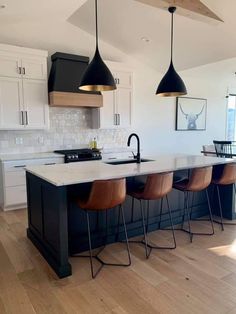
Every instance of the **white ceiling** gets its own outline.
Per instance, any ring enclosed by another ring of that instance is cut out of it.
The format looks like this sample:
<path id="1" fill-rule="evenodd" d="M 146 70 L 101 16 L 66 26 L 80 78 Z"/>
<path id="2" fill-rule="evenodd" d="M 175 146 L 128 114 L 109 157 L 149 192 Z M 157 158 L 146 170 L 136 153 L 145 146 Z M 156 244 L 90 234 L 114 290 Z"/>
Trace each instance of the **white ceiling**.
<path id="1" fill-rule="evenodd" d="M 170 28 L 170 14 L 165 10 L 152 7 L 133 0 L 98 0 L 99 12 L 99 35 L 102 40 L 134 58 L 148 64 L 155 69 L 165 71 L 169 62 Z M 180 8 L 175 16 L 175 55 L 174 59 L 177 70 L 181 70 L 234 57 L 236 56 L 236 21 L 235 17 L 236 7 L 236 0 L 202 0 L 206 5 L 226 22 L 223 23 L 201 19 L 190 13 L 190 18 Z M 74 42 L 76 30 L 79 28 L 90 34 L 94 35 L 94 0 L 0 0 L 0 5 L 5 4 L 6 8 L 0 10 L 0 30 L 5 30 L 1 37 L 5 42 L 11 43 L 14 36 L 14 29 L 20 30 L 23 23 L 31 27 L 32 23 L 42 24 L 42 31 L 50 22 L 54 27 L 49 30 L 50 34 L 56 29 L 56 24 L 61 33 L 62 21 L 68 26 L 73 27 L 72 46 Z M 68 45 L 68 38 L 63 38 L 63 32 L 60 36 L 61 46 Z M 148 43 L 141 40 L 142 36 L 151 39 Z M 38 35 L 35 31 L 35 42 Z M 95 47 L 91 45 L 91 53 Z M 45 33 L 45 43 L 48 36 Z M 17 42 L 21 41 L 19 37 Z"/>
<path id="2" fill-rule="evenodd" d="M 99 13 L 99 35 L 102 40 L 110 44 L 124 52 L 159 70 L 165 70 L 169 62 L 170 26 L 170 14 L 165 10 L 152 7 L 133 0 L 98 0 Z M 177 14 L 175 16 L 175 55 L 174 59 L 177 70 L 181 70 L 201 65 L 218 61 L 236 56 L 236 33 L 235 35 L 236 23 L 235 15 L 236 9 L 236 0 L 203 0 L 204 3 L 224 20 L 224 23 L 212 21 L 206 21 L 196 20 L 196 15 L 191 18 Z M 87 0 L 67 21 L 89 33 L 93 35 L 95 30 L 94 15 L 94 0 Z M 151 39 L 148 43 L 141 40 L 142 36 Z"/>

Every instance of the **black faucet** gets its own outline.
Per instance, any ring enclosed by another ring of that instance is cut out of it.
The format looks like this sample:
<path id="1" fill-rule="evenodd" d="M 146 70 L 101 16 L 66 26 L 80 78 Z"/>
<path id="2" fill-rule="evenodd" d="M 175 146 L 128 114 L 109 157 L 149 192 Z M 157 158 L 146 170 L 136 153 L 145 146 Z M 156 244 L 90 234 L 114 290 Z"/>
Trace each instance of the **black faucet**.
<path id="1" fill-rule="evenodd" d="M 139 163 L 141 162 L 140 151 L 140 141 L 139 136 L 135 133 L 133 133 L 129 135 L 127 143 L 127 146 L 130 146 L 131 138 L 134 137 L 137 139 L 137 153 L 136 157 L 134 154 L 134 158 L 138 161 L 136 162 Z"/>

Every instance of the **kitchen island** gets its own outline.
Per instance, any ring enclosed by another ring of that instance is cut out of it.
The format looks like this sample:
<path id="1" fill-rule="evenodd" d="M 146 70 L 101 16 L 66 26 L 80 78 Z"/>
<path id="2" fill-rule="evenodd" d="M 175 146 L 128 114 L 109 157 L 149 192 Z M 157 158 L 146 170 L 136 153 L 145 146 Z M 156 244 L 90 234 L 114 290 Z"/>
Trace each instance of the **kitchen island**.
<path id="1" fill-rule="evenodd" d="M 223 164 L 233 162 L 233 160 L 221 158 L 200 156 L 178 155 L 169 155 L 150 158 L 150 161 L 140 163 L 114 164 L 97 161 L 80 162 L 65 164 L 59 164 L 47 166 L 33 166 L 27 168 L 28 223 L 27 235 L 39 250 L 60 278 L 68 276 L 72 274 L 71 266 L 68 259 L 70 254 L 87 250 L 88 246 L 84 212 L 76 207 L 73 201 L 76 195 L 80 193 L 85 189 L 89 189 L 92 182 L 96 180 L 102 180 L 126 177 L 129 187 L 135 179 L 152 173 L 159 173 L 173 171 L 178 174 L 197 167 L 201 167 L 213 165 L 220 168 Z M 125 213 L 129 236 L 134 236 L 142 234 L 139 207 L 132 214 L 130 208 L 130 201 L 128 197 L 125 203 Z M 102 212 L 99 217 L 95 212 L 92 220 L 93 242 L 93 246 L 96 247 L 102 245 L 104 217 Z M 233 190 L 231 185 L 223 190 L 223 201 L 224 215 L 229 218 L 233 218 L 235 212 Z M 182 195 L 176 191 L 173 191 L 170 198 L 171 206 L 174 211 L 174 219 L 175 223 L 179 223 L 180 212 L 183 207 Z M 117 221 L 117 214 L 114 208 L 109 218 L 109 234 L 108 241 L 113 242 L 116 240 L 115 233 Z M 194 210 L 197 216 L 204 215 L 206 208 L 206 201 L 201 193 L 194 203 Z M 152 203 L 151 225 L 150 230 L 154 230 L 157 225 L 157 216 L 156 203 Z"/>

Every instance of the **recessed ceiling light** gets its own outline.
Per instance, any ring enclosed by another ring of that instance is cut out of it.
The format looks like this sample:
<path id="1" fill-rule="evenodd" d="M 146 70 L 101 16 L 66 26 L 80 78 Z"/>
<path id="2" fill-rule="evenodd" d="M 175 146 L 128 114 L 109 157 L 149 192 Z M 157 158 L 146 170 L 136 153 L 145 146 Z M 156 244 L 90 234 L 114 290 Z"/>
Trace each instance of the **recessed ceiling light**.
<path id="1" fill-rule="evenodd" d="M 150 42 L 150 39 L 144 36 L 145 37 L 141 37 L 141 40 L 147 43 Z"/>
<path id="2" fill-rule="evenodd" d="M 2 9 L 6 8 L 6 5 L 0 5 L 0 9 Z"/>

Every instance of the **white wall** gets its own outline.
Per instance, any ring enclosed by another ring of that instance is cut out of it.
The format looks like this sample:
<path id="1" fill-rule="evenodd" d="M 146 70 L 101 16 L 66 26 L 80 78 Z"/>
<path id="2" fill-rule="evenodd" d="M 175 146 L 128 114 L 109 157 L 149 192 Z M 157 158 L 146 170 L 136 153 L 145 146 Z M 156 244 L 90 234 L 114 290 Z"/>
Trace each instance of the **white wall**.
<path id="1" fill-rule="evenodd" d="M 142 145 L 145 151 L 157 153 L 169 153 L 173 152 L 184 153 L 200 153 L 203 144 L 212 144 L 213 139 L 225 139 L 226 117 L 226 106 L 227 102 L 226 98 L 228 86 L 236 86 L 236 79 L 234 73 L 234 67 L 236 59 L 231 59 L 223 61 L 180 72 L 180 73 L 186 84 L 189 97 L 198 97 L 207 99 L 207 116 L 206 131 L 175 131 L 175 120 L 176 102 L 175 98 L 162 98 L 155 95 L 156 88 L 162 76 L 154 71 L 143 66 L 138 68 L 135 73 L 135 90 L 134 113 L 134 130 L 138 132 L 142 138 Z"/>
<path id="2" fill-rule="evenodd" d="M 141 138 L 141 143 L 144 153 L 170 153 L 174 152 L 187 153 L 199 153 L 203 144 L 210 144 L 213 139 L 225 139 L 226 99 L 227 86 L 234 85 L 235 76 L 233 76 L 235 59 L 228 60 L 184 71 L 180 73 L 186 84 L 188 91 L 188 96 L 195 97 L 207 98 L 208 102 L 207 123 L 207 131 L 175 131 L 175 98 L 160 98 L 154 94 L 163 74 L 158 73 L 149 67 L 134 60 L 108 44 L 101 43 L 101 49 L 104 59 L 116 61 L 125 61 L 134 68 L 134 91 L 133 130 L 137 132 Z M 58 21 L 54 23 L 45 21 L 44 23 L 24 22 L 13 24 L 1 25 L 0 32 L 0 42 L 48 50 L 50 54 L 58 51 L 92 56 L 94 49 L 94 38 L 86 33 L 66 22 Z M 5 147 L 9 137 L 13 142 L 13 137 L 10 131 L 8 132 L 0 131 L 0 145 L 3 138 Z M 119 136 L 115 135 L 113 139 L 127 136 L 127 132 L 123 132 Z M 119 143 L 125 143 L 126 139 L 122 138 Z"/>

